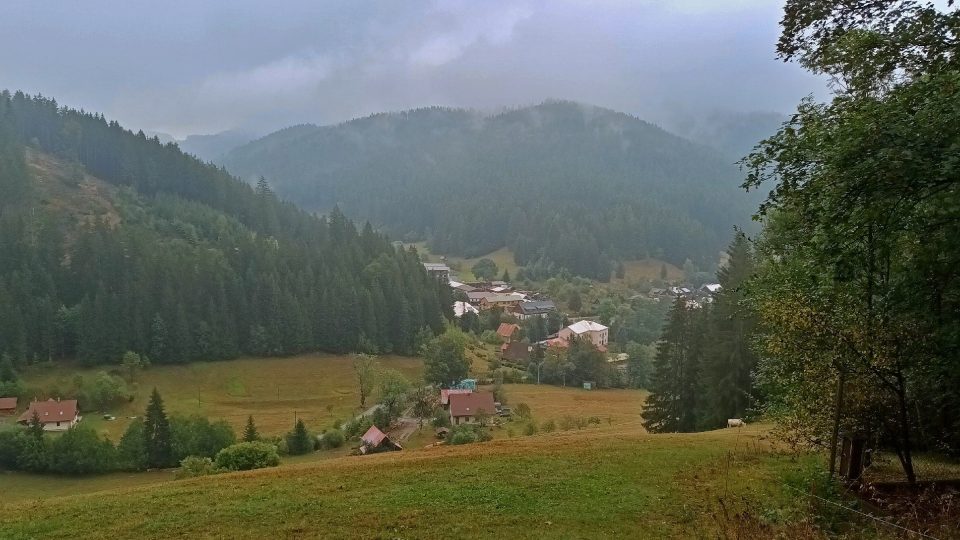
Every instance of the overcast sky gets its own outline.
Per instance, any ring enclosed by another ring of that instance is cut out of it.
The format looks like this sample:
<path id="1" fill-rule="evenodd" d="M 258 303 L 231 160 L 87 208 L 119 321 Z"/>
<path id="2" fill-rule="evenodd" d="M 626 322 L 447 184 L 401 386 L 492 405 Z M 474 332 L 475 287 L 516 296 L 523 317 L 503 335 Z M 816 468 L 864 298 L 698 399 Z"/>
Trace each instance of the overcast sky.
<path id="1" fill-rule="evenodd" d="M 0 86 L 56 97 L 61 104 L 102 112 L 131 128 L 182 136 L 238 128 L 265 131 L 296 123 L 332 123 L 377 112 L 431 105 L 463 106 L 485 110 L 538 103 L 546 99 L 570 99 L 612 108 L 656 120 L 672 110 L 792 111 L 803 95 L 823 93 L 823 83 L 795 66 L 781 63 L 773 54 L 783 0 L 505 0 L 501 1 L 373 0 L 267 2 L 250 0 L 209 1 L 5 0 L 0 18 Z"/>

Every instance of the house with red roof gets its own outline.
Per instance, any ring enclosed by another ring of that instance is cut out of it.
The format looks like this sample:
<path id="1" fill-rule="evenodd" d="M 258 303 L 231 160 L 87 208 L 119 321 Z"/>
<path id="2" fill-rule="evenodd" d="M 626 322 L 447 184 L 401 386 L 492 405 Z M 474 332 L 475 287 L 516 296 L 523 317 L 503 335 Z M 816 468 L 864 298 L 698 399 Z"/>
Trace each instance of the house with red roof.
<path id="1" fill-rule="evenodd" d="M 456 425 L 479 422 L 480 418 L 496 416 L 497 412 L 494 397 L 491 392 L 476 392 L 468 394 L 454 394 L 449 396 L 449 401 L 450 405 L 449 410 L 451 424 Z"/>
<path id="2" fill-rule="evenodd" d="M 34 416 L 38 417 L 45 431 L 66 431 L 82 419 L 78 413 L 77 400 L 55 400 L 51 398 L 46 401 L 32 401 L 28 409 L 19 417 L 18 422 L 25 425 L 30 423 Z"/>
<path id="3" fill-rule="evenodd" d="M 497 330 L 497 335 L 506 342 L 515 341 L 515 338 L 519 338 L 520 329 L 519 325 L 511 323 L 501 323 Z"/>
<path id="4" fill-rule="evenodd" d="M 473 392 L 473 390 L 468 388 L 457 388 L 453 389 L 440 389 L 440 403 L 443 408 L 448 408 L 449 404 L 449 396 L 456 394 L 469 394 Z"/>
<path id="5" fill-rule="evenodd" d="M 11 416 L 15 414 L 17 409 L 18 401 L 18 397 L 0 397 L 0 416 Z"/>

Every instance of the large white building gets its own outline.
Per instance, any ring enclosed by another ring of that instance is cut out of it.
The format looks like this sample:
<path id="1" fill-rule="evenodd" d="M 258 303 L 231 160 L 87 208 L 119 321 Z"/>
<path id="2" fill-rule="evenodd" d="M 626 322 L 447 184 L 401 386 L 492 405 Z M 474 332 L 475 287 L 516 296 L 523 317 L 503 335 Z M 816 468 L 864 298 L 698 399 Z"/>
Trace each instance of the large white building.
<path id="1" fill-rule="evenodd" d="M 582 320 L 559 330 L 558 337 L 569 342 L 574 336 L 588 339 L 601 350 L 605 350 L 608 343 L 608 337 L 609 331 L 608 327 L 596 322 L 587 320 Z"/>

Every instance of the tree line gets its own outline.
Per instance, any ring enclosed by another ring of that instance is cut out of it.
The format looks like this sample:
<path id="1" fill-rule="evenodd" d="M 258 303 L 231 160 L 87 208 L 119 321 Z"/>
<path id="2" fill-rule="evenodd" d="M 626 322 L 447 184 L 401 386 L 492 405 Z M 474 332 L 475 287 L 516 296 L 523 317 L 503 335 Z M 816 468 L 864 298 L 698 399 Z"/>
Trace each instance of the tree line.
<path id="1" fill-rule="evenodd" d="M 746 287 L 755 270 L 754 252 L 745 234 L 738 233 L 728 250 L 729 260 L 718 272 L 717 277 L 722 287 L 712 303 L 693 305 L 686 297 L 678 296 L 669 312 L 657 346 L 648 387 L 651 393 L 643 414 L 645 427 L 653 432 L 688 432 L 723 427 L 729 418 L 740 418 L 749 413 L 758 411 L 762 400 L 754 384 L 753 375 L 758 359 L 752 348 L 757 314 L 744 302 Z"/>
<path id="2" fill-rule="evenodd" d="M 418 332 L 439 333 L 451 303 L 449 288 L 426 275 L 415 252 L 396 249 L 368 224 L 359 231 L 336 207 L 326 216 L 314 216 L 278 199 L 265 181 L 252 188 L 219 169 L 181 153 L 176 146 L 133 133 L 100 115 L 64 108 L 51 99 L 3 92 L 0 96 L 0 223 L 0 351 L 8 354 L 16 364 L 76 357 L 86 364 L 118 363 L 126 351 L 134 351 L 159 364 L 252 355 L 287 355 L 311 350 L 414 354 Z M 30 175 L 24 150 L 28 147 L 73 164 L 112 186 L 106 208 L 85 221 L 49 200 L 58 196 L 39 187 Z"/>

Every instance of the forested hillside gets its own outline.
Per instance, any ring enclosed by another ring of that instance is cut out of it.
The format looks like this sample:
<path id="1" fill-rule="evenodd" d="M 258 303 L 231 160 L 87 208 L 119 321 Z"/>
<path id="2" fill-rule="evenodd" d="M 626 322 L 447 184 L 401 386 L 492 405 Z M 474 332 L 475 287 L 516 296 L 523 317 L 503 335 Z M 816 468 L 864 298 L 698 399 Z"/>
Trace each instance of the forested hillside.
<path id="1" fill-rule="evenodd" d="M 285 129 L 233 150 L 224 161 L 230 170 L 253 182 L 262 174 L 281 196 L 318 211 L 338 204 L 348 216 L 370 220 L 398 238 L 427 239 L 433 252 L 467 256 L 482 255 L 503 246 L 511 247 L 519 264 L 547 269 L 563 267 L 581 275 L 606 279 L 614 261 L 656 257 L 681 265 L 688 258 L 706 267 L 715 261 L 735 225 L 748 223 L 752 204 L 738 188 L 740 181 L 734 165 L 715 151 L 677 137 L 629 115 L 568 102 L 553 102 L 490 116 L 462 110 L 431 108 L 393 114 L 381 114 L 334 126 L 298 126 Z"/>
<path id="2" fill-rule="evenodd" d="M 253 189 L 225 172 L 182 153 L 176 146 L 130 132 L 98 115 L 62 108 L 52 99 L 0 93 L 0 284 L 0 352 L 18 363 L 77 357 L 85 363 L 118 362 L 126 350 L 147 354 L 153 362 L 170 363 L 251 355 L 290 354 L 310 350 L 413 353 L 415 337 L 425 329 L 440 331 L 446 292 L 427 276 L 414 253 L 398 252 L 368 225 L 360 231 L 337 210 L 322 220 L 277 199 L 265 184 Z"/>

